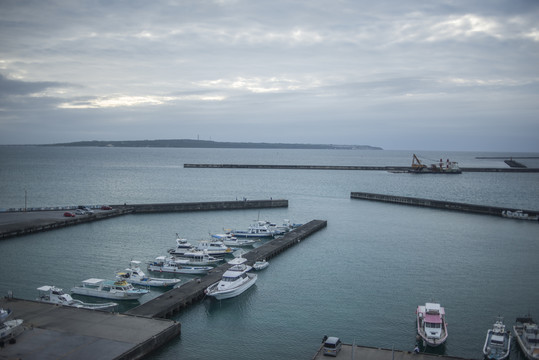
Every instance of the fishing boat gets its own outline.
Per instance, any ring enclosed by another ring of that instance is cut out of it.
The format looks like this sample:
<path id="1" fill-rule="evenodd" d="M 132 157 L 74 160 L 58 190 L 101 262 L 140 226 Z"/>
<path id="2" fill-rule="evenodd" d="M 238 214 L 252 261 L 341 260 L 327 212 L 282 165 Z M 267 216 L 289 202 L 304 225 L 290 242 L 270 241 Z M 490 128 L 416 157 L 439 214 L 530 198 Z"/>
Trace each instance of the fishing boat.
<path id="1" fill-rule="evenodd" d="M 177 233 L 176 243 L 176 247 L 168 250 L 168 254 L 169 253 L 174 256 L 181 255 L 183 255 L 185 252 L 190 251 L 193 249 L 193 245 L 186 239 L 185 238 L 181 238 Z"/>
<path id="2" fill-rule="evenodd" d="M 5 321 L 6 320 L 11 316 L 13 310 L 9 309 L 0 308 L 0 323 Z"/>
<path id="3" fill-rule="evenodd" d="M 529 316 L 517 318 L 513 330 L 518 343 L 521 349 L 525 355 L 527 359 L 534 360 L 539 359 L 539 329 L 537 323 Z"/>
<path id="4" fill-rule="evenodd" d="M 501 317 L 499 317 L 494 324 L 492 328 L 487 331 L 487 333 L 483 349 L 483 353 L 487 359 L 500 360 L 505 359 L 509 356 L 511 345 L 511 332 L 506 330 L 505 326 Z"/>
<path id="5" fill-rule="evenodd" d="M 268 262 L 264 259 L 262 260 L 257 261 L 253 264 L 253 268 L 258 271 L 262 270 L 268 267 L 269 266 L 269 262 Z"/>
<path id="6" fill-rule="evenodd" d="M 257 275 L 248 272 L 253 268 L 245 264 L 247 260 L 241 256 L 228 262 L 232 266 L 223 273 L 221 280 L 211 285 L 205 290 L 205 294 L 219 300 L 235 297 L 241 294 L 254 285 L 257 279 Z"/>
<path id="7" fill-rule="evenodd" d="M 176 257 L 172 257 L 173 261 L 181 265 L 194 266 L 207 266 L 216 265 L 225 259 L 209 255 L 206 250 L 194 250 L 185 253 L 181 256 Z"/>
<path id="8" fill-rule="evenodd" d="M 423 341 L 424 344 L 432 347 L 436 347 L 442 344 L 446 341 L 448 335 L 447 328 L 447 324 L 445 318 L 445 309 L 437 303 L 427 303 L 424 305 L 419 305 L 416 311 L 417 321 L 417 332 L 419 336 Z"/>
<path id="9" fill-rule="evenodd" d="M 103 303 L 88 303 L 72 298 L 70 294 L 65 293 L 62 289 L 54 286 L 45 285 L 37 288 L 39 295 L 37 299 L 38 301 L 48 303 L 59 305 L 95 310 L 101 310 L 110 309 L 115 307 L 119 304 L 113 302 Z"/>
<path id="10" fill-rule="evenodd" d="M 122 280 L 115 281 L 93 278 L 84 280 L 80 286 L 76 286 L 71 289 L 71 292 L 75 294 L 117 300 L 137 300 L 150 291 L 146 289 L 136 289 L 130 284 Z"/>
<path id="11" fill-rule="evenodd" d="M 251 246 L 257 242 L 257 240 L 245 238 L 239 239 L 231 234 L 230 233 L 227 233 L 223 234 L 212 234 L 211 236 L 223 242 L 226 246 L 233 247 L 238 247 Z"/>
<path id="12" fill-rule="evenodd" d="M 116 278 L 119 280 L 124 280 L 129 283 L 136 285 L 142 286 L 161 287 L 172 287 L 176 285 L 181 281 L 180 279 L 166 278 L 155 278 L 149 277 L 141 270 L 140 266 L 141 262 L 133 259 L 130 263 L 130 267 L 122 271 L 116 273 Z"/>
<path id="13" fill-rule="evenodd" d="M 443 159 L 440 159 L 439 162 L 431 164 L 430 166 L 424 165 L 414 153 L 411 168 L 408 172 L 415 174 L 461 174 L 462 172 L 457 162 L 447 159 L 444 163 Z"/>
<path id="14" fill-rule="evenodd" d="M 8 338 L 12 338 L 18 335 L 21 330 L 22 332 L 23 328 L 22 329 L 23 320 L 21 319 L 13 319 L 15 320 L 10 320 L 0 323 L 0 340 L 7 340 Z"/>
<path id="15" fill-rule="evenodd" d="M 197 266 L 179 263 L 178 261 L 172 258 L 168 258 L 164 256 L 159 256 L 152 262 L 148 264 L 148 271 L 161 272 L 173 273 L 188 274 L 205 274 L 214 268 L 211 266 Z"/>

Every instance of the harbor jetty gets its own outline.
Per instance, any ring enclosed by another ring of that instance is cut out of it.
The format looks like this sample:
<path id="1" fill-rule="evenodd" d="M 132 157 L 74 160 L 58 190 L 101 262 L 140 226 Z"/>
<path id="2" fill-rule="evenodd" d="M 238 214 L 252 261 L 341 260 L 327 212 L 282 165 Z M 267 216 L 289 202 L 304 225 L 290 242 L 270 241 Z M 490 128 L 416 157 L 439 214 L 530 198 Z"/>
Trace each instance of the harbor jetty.
<path id="1" fill-rule="evenodd" d="M 408 166 L 359 166 L 347 165 L 343 166 L 329 165 L 295 165 L 247 164 L 184 164 L 184 168 L 221 168 L 244 169 L 274 169 L 297 170 L 351 170 L 374 171 L 403 172 L 408 172 L 412 168 Z M 461 167 L 462 172 L 508 172 L 512 173 L 517 172 L 525 172 L 532 173 L 539 172 L 539 168 L 522 168 L 518 167 L 502 168 L 467 167 Z"/>
<path id="2" fill-rule="evenodd" d="M 519 219 L 525 219 L 536 220 L 539 216 L 539 211 L 518 209 L 513 208 L 489 206 L 455 202 L 437 200 L 421 198 L 407 197 L 394 195 L 380 194 L 361 192 L 352 192 L 350 196 L 353 199 L 377 201 L 398 204 L 424 207 L 464 212 L 487 215 L 491 215 Z"/>
<path id="3" fill-rule="evenodd" d="M 264 208 L 271 208 L 288 207 L 288 200 L 282 199 L 274 199 L 252 200 L 243 199 L 234 201 L 195 202 L 177 203 L 131 204 L 110 205 L 105 211 L 101 206 L 87 206 L 92 209 L 93 214 L 70 217 L 65 217 L 64 213 L 77 209 L 77 206 L 28 208 L 16 208 L 0 211 L 0 239 L 31 234 L 37 232 L 48 231 L 65 227 L 132 214 L 146 214 L 151 213 L 207 211 L 259 209 Z"/>
<path id="4" fill-rule="evenodd" d="M 361 346 L 354 344 L 343 344 L 340 352 L 338 353 L 337 358 L 349 360 L 362 360 L 366 359 L 371 360 L 464 360 L 464 358 L 442 355 L 424 353 L 424 352 L 415 353 L 412 351 L 407 351 L 383 348 L 370 347 L 366 346 Z M 313 360 L 318 360 L 327 359 L 328 357 L 323 355 L 323 348 L 321 344 L 318 350 L 312 359 Z"/>
<path id="5" fill-rule="evenodd" d="M 132 315 L 156 318 L 168 318 L 182 309 L 187 307 L 194 303 L 203 299 L 205 295 L 204 290 L 208 287 L 221 279 L 222 275 L 231 265 L 226 263 L 213 269 L 205 276 L 195 279 L 176 288 L 172 289 L 149 301 L 125 312 L 126 315 Z M 290 247 L 297 244 L 312 234 L 326 227 L 328 222 L 324 220 L 313 220 L 299 227 L 256 248 L 244 254 L 243 257 L 247 260 L 247 264 L 252 265 L 258 260 L 265 259 L 269 259 L 281 253 Z"/>

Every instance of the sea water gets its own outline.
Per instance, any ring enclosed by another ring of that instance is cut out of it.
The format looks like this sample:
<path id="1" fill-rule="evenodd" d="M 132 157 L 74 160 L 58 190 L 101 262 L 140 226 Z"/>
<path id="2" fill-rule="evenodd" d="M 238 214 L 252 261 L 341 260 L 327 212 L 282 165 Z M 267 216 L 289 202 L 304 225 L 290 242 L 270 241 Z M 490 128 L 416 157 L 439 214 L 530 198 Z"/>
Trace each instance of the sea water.
<path id="1" fill-rule="evenodd" d="M 0 241 L 0 294 L 12 291 L 15 297 L 35 299 L 39 285 L 54 285 L 67 289 L 89 277 L 111 278 L 133 259 L 148 262 L 175 246 L 176 233 L 194 242 L 226 228 L 245 228 L 256 219 L 302 223 L 315 219 L 327 220 L 327 227 L 270 260 L 270 267 L 260 272 L 256 285 L 241 296 L 220 302 L 207 298 L 174 316 L 182 325 L 182 335 L 152 354 L 150 359 L 276 359 L 308 359 L 314 355 L 324 335 L 341 337 L 344 342 L 368 346 L 412 350 L 416 342 L 415 309 L 426 302 L 436 301 L 446 308 L 449 337 L 445 346 L 435 352 L 461 357 L 480 358 L 486 332 L 500 314 L 510 327 L 517 316 L 528 314 L 539 318 L 539 288 L 536 279 L 539 256 L 539 223 L 463 213 L 351 199 L 349 194 L 356 191 L 400 195 L 495 206 L 539 210 L 539 173 L 465 173 L 458 175 L 418 175 L 377 171 L 276 170 L 270 169 L 184 169 L 184 163 L 218 163 L 312 165 L 410 166 L 413 152 L 401 151 L 96 148 L 0 146 L 0 209 L 46 206 L 239 200 L 246 199 L 287 199 L 290 207 L 272 209 L 131 215 Z M 421 156 L 435 162 L 440 158 L 458 161 L 461 167 L 507 167 L 501 159 L 476 159 L 480 156 L 504 156 L 508 154 L 453 152 L 421 152 Z M 154 289 L 139 301 L 144 302 L 163 293 Z M 122 310 L 138 305 L 136 301 L 122 304 Z M 515 347 L 510 356 L 515 359 L 522 357 Z M 185 281 L 193 280 L 193 276 L 175 275 Z M 532 167 L 534 159 L 518 160 Z M 538 154 L 509 154 L 514 157 Z"/>

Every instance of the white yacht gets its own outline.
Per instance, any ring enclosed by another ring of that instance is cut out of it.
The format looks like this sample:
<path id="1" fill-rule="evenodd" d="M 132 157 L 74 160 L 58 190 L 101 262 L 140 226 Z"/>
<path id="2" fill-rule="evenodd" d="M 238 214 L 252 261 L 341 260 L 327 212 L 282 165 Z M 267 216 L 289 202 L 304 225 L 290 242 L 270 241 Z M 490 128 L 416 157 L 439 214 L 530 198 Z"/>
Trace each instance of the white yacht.
<path id="1" fill-rule="evenodd" d="M 483 353 L 487 359 L 494 360 L 501 360 L 505 359 L 509 356 L 511 347 L 511 332 L 506 330 L 505 326 L 501 317 L 500 316 L 494 324 L 493 328 L 488 330 L 487 333 L 483 349 Z"/>
<path id="2" fill-rule="evenodd" d="M 239 237 L 262 238 L 272 238 L 277 235 L 282 233 L 269 228 L 270 227 L 266 221 L 257 220 L 257 221 L 249 226 L 247 230 L 231 230 L 230 232 L 232 236 Z"/>
<path id="3" fill-rule="evenodd" d="M 38 288 L 37 289 L 39 293 L 37 300 L 41 302 L 49 303 L 58 305 L 69 306 L 79 308 L 89 309 L 96 310 L 103 310 L 113 308 L 119 304 L 113 302 L 103 303 L 86 303 L 79 300 L 73 299 L 70 294 L 64 293 L 62 289 L 54 286 L 45 285 Z"/>
<path id="4" fill-rule="evenodd" d="M 515 336 L 520 347 L 527 359 L 531 360 L 535 360 L 539 359 L 539 329 L 537 323 L 529 316 L 525 317 L 520 317 L 516 319 L 516 322 L 513 328 Z"/>
<path id="5" fill-rule="evenodd" d="M 422 339 L 425 344 L 434 347 L 441 345 L 446 341 L 448 335 L 447 330 L 447 325 L 445 319 L 445 309 L 437 303 L 427 303 L 424 305 L 419 305 L 416 311 L 417 321 L 417 330 L 418 334 Z"/>
<path id="6" fill-rule="evenodd" d="M 141 270 L 140 266 L 141 262 L 133 259 L 130 263 L 130 267 L 122 271 L 116 273 L 116 278 L 119 280 L 124 280 L 129 283 L 136 285 L 144 286 L 161 287 L 172 287 L 178 284 L 182 280 L 171 278 L 155 278 L 149 277 Z"/>
<path id="7" fill-rule="evenodd" d="M 229 269 L 224 272 L 220 281 L 209 286 L 205 291 L 206 295 L 211 296 L 219 300 L 235 297 L 241 294 L 254 285 L 257 279 L 257 275 L 248 272 L 253 268 L 245 264 L 247 260 L 244 258 L 240 257 L 227 262 L 232 265 Z"/>
<path id="8" fill-rule="evenodd" d="M 2 323 L 0 323 L 0 340 L 2 340 L 14 337 L 24 330 L 22 327 L 23 321 L 22 319 L 15 319 L 13 320 L 9 320 Z"/>
<path id="9" fill-rule="evenodd" d="M 238 247 L 251 246 L 257 242 L 257 241 L 258 240 L 245 238 L 239 239 L 231 234 L 230 233 L 227 233 L 223 234 L 212 234 L 211 236 L 223 242 L 226 246 L 233 247 Z"/>
<path id="10" fill-rule="evenodd" d="M 222 241 L 216 240 L 200 240 L 195 247 L 196 250 L 206 251 L 208 255 L 219 257 L 222 257 L 233 252 L 233 249 L 225 245 Z"/>
<path id="11" fill-rule="evenodd" d="M 187 239 L 179 237 L 178 233 L 177 235 L 176 242 L 176 247 L 168 250 L 169 253 L 174 256 L 181 255 L 183 255 L 185 252 L 190 251 L 194 248 L 193 246 Z"/>
<path id="12" fill-rule="evenodd" d="M 174 262 L 182 265 L 193 266 L 203 266 L 216 265 L 222 261 L 223 261 L 223 258 L 218 258 L 210 255 L 207 251 L 203 250 L 194 250 L 185 253 L 181 256 L 172 258 Z"/>
<path id="13" fill-rule="evenodd" d="M 187 264 L 182 264 L 177 260 L 163 256 L 159 256 L 152 262 L 148 266 L 148 270 L 156 272 L 178 273 L 185 274 L 206 274 L 208 271 L 214 268 L 210 266 L 199 266 L 189 265 L 186 259 Z"/>
<path id="14" fill-rule="evenodd" d="M 137 300 L 141 297 L 149 292 L 149 290 L 143 289 L 136 289 L 130 284 L 125 281 L 115 281 L 93 278 L 84 280 L 80 286 L 76 286 L 71 289 L 72 293 L 81 295 L 118 300 Z"/>
<path id="15" fill-rule="evenodd" d="M 9 309 L 0 308 L 0 323 L 8 319 L 12 313 L 12 311 L 13 310 Z"/>

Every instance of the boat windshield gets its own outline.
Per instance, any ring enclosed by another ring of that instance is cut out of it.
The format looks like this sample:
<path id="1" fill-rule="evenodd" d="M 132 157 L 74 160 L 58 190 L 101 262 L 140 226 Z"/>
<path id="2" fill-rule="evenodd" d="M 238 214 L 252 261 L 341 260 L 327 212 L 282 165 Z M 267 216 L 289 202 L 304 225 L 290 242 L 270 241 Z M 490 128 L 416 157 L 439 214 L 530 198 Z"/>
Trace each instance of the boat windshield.
<path id="1" fill-rule="evenodd" d="M 228 276 L 223 276 L 222 279 L 222 281 L 227 282 L 232 282 L 237 280 L 239 278 L 236 276 L 232 277 Z"/>
<path id="2" fill-rule="evenodd" d="M 441 328 L 441 323 L 434 323 L 426 322 L 425 325 L 426 327 L 431 328 Z"/>

